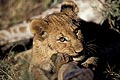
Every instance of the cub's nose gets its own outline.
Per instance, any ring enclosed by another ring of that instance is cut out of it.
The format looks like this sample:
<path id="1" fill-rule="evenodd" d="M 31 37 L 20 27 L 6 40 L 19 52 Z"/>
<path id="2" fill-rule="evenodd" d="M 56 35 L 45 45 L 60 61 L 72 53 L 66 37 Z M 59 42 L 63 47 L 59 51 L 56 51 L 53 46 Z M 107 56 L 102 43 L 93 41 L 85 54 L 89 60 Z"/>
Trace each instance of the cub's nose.
<path id="1" fill-rule="evenodd" d="M 78 46 L 78 47 L 75 52 L 78 53 L 82 52 L 83 51 L 83 47 L 82 46 Z"/>

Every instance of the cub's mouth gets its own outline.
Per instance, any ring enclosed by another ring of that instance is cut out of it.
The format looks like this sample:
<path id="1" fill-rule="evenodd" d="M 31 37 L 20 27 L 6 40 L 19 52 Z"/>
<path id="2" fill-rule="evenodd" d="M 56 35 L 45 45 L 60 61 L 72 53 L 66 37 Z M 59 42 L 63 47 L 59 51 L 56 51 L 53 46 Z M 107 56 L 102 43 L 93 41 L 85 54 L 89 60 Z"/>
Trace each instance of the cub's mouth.
<path id="1" fill-rule="evenodd" d="M 78 57 L 73 56 L 73 61 L 83 61 L 85 58 L 85 56 L 76 56 Z"/>
<path id="2" fill-rule="evenodd" d="M 85 51 L 81 51 L 81 52 L 75 54 L 77 55 L 72 55 L 73 61 L 81 61 L 85 60 L 86 55 L 85 57 L 84 52 Z"/>
<path id="3" fill-rule="evenodd" d="M 84 54 L 80 52 L 81 53 L 76 53 L 76 55 L 71 55 L 67 53 L 56 53 L 52 55 L 50 59 L 51 59 L 54 64 L 56 60 L 63 60 L 62 59 L 67 62 L 72 61 L 78 61 L 76 62 L 80 61 L 81 62 L 85 60 L 86 56 L 84 56 Z M 59 58 L 60 59 L 58 59 L 58 58 Z M 60 61 L 58 61 L 58 62 L 59 62 Z"/>

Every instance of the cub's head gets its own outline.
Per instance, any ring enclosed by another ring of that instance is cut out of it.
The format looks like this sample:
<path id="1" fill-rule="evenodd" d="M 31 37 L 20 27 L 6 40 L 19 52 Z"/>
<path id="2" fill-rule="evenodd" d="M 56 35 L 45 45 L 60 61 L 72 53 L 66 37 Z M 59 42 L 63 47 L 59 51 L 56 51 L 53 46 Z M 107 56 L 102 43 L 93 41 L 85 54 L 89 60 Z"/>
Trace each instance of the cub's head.
<path id="1" fill-rule="evenodd" d="M 71 55 L 76 55 L 83 50 L 83 46 L 81 40 L 82 42 L 82 36 L 81 31 L 79 31 L 77 27 L 72 21 L 72 20 L 76 18 L 76 13 L 75 16 L 69 13 L 68 15 L 63 9 L 63 12 L 55 13 L 52 14 L 42 19 L 35 19 L 31 21 L 30 28 L 31 32 L 34 34 L 33 45 L 33 54 L 32 63 L 35 65 L 39 65 L 40 67 L 41 68 L 45 70 L 50 70 L 51 68 L 52 63 L 50 59 L 51 55 L 57 53 L 65 53 Z M 71 10 L 70 8 L 69 10 Z"/>

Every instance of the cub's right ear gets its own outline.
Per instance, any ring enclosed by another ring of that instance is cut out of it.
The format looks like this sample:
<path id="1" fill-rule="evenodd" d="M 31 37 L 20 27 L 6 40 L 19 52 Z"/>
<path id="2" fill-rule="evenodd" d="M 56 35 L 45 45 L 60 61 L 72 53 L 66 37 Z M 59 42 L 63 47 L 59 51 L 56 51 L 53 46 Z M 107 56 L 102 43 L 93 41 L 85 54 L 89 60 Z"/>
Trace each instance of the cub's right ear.
<path id="1" fill-rule="evenodd" d="M 79 10 L 78 7 L 75 2 L 69 0 L 65 0 L 65 2 L 64 0 L 61 6 L 61 12 L 64 12 L 69 15 L 72 14 L 78 14 Z"/>
<path id="2" fill-rule="evenodd" d="M 33 19 L 30 24 L 30 30 L 32 34 L 38 34 L 36 33 L 40 34 L 44 31 L 46 27 L 46 23 L 45 22 L 43 19 Z"/>

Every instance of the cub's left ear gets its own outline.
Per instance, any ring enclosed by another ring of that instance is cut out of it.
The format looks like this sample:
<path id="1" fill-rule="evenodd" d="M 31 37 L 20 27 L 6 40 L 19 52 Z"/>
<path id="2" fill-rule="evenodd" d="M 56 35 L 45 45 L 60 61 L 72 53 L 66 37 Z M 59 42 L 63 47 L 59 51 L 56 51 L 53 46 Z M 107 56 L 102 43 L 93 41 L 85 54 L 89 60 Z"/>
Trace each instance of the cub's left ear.
<path id="1" fill-rule="evenodd" d="M 79 11 L 78 6 L 77 7 L 76 3 L 73 3 L 75 2 L 68 0 L 66 0 L 62 3 L 61 8 L 61 12 L 65 12 L 66 14 L 71 15 L 76 14 L 77 15 Z"/>

